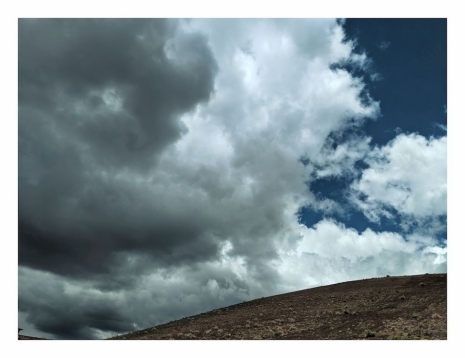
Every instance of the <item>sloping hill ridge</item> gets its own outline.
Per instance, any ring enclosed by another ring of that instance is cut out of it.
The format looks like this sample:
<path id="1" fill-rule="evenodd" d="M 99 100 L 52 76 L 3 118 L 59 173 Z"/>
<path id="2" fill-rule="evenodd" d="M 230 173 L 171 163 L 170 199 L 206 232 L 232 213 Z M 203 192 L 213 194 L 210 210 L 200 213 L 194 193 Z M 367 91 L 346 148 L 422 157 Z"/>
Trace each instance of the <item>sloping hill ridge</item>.
<path id="1" fill-rule="evenodd" d="M 278 295 L 254 300 L 178 320 L 150 328 L 110 338 L 131 340 L 174 339 L 207 339 L 211 340 L 226 339 L 288 339 L 320 340 L 397 339 L 447 339 L 447 274 L 426 274 L 422 275 L 377 278 L 346 282 Z"/>

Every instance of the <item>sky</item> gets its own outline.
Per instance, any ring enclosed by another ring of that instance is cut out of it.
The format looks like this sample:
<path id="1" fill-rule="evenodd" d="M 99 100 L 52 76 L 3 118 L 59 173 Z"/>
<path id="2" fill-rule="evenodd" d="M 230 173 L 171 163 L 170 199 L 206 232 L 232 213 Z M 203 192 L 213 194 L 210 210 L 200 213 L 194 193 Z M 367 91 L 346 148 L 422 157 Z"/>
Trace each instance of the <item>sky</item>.
<path id="1" fill-rule="evenodd" d="M 18 32 L 18 321 L 27 334 L 56 339 L 102 339 L 255 298 L 351 280 L 381 276 L 447 272 L 447 23 L 445 19 L 116 19 L 19 19 Z"/>

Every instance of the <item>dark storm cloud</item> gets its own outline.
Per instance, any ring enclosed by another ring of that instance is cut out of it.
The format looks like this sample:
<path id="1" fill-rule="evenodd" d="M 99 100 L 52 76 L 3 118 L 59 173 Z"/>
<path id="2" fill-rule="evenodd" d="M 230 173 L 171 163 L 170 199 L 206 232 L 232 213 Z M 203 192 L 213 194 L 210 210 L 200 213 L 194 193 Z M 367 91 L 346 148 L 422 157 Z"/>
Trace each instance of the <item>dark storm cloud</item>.
<path id="1" fill-rule="evenodd" d="M 117 20 L 105 19 L 45 20 L 25 19 L 19 21 L 19 89 L 20 123 L 34 133 L 39 125 L 56 126 L 62 136 L 71 136 L 87 146 L 94 160 L 105 166 L 126 166 L 140 169 L 151 165 L 155 154 L 182 135 L 183 129 L 177 117 L 198 103 L 208 99 L 212 90 L 216 64 L 204 38 L 197 34 L 187 34 L 178 29 L 176 22 L 164 20 Z M 20 130 L 20 137 L 28 134 Z M 46 140 L 41 136 L 38 141 Z"/>
<path id="2" fill-rule="evenodd" d="M 126 259 L 118 253 L 136 251 L 156 257 L 161 261 L 180 262 L 212 256 L 216 250 L 216 245 L 204 238 L 199 238 L 200 232 L 195 223 L 177 225 L 178 218 L 158 218 L 159 207 L 152 205 L 132 183 L 123 187 L 112 179 L 117 173 L 146 172 L 152 168 L 160 151 L 179 138 L 185 130 L 178 117 L 201 102 L 208 100 L 212 91 L 217 66 L 204 37 L 198 34 L 183 32 L 176 21 L 167 20 L 53 19 L 20 19 L 19 27 L 19 264 L 67 275 L 82 276 L 90 273 L 103 274 Z M 174 251 L 182 242 L 184 248 Z M 191 244 L 183 243 L 187 236 Z"/>
<path id="3" fill-rule="evenodd" d="M 174 283 L 169 281 L 177 276 L 170 270 L 165 270 L 154 278 L 132 276 L 132 283 L 135 287 L 116 287 L 111 291 L 100 291 L 92 281 L 65 279 L 46 272 L 19 267 L 19 312 L 26 313 L 25 323 L 33 325 L 35 329 L 61 339 L 96 339 L 144 328 L 190 315 L 233 304 L 248 298 L 249 286 L 228 270 L 211 265 L 201 268 L 195 266 L 182 272 L 183 280 L 175 279 Z M 230 293 L 224 297 L 215 297 L 214 292 L 222 290 Z M 203 292 L 199 292 L 199 286 L 208 288 Z"/>
<path id="4" fill-rule="evenodd" d="M 22 284 L 19 289 L 19 311 L 29 313 L 26 322 L 33 322 L 35 328 L 64 339 L 89 339 L 98 338 L 93 330 L 111 331 L 117 333 L 130 331 L 135 328 L 130 322 L 130 316 L 124 312 L 124 304 L 116 300 L 112 301 L 98 294 L 82 294 L 78 297 L 69 292 L 66 282 L 53 281 L 51 275 L 38 272 L 33 273 L 23 269 L 19 273 Z"/>

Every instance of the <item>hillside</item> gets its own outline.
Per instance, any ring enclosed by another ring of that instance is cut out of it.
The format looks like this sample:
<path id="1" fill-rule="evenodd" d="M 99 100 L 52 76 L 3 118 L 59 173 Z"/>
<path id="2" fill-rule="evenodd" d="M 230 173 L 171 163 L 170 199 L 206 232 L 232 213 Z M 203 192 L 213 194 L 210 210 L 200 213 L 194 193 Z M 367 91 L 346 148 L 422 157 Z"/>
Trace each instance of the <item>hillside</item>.
<path id="1" fill-rule="evenodd" d="M 447 274 L 426 274 L 424 275 L 376 278 L 335 284 L 258 299 L 193 316 L 135 332 L 118 336 L 110 339 L 165 339 L 211 339 L 297 339 L 316 340 L 331 339 L 335 340 L 362 339 L 447 339 Z"/>

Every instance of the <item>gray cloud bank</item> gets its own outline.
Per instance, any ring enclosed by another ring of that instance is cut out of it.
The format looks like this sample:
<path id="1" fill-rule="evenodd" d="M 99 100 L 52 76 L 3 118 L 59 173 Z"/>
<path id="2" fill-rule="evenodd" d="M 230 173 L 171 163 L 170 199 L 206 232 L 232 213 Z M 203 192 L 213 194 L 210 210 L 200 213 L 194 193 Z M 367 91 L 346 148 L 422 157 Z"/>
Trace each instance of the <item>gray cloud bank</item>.
<path id="1" fill-rule="evenodd" d="M 187 234 L 182 227 L 171 229 L 174 225 L 164 218 L 160 221 L 153 210 L 147 211 L 150 200 L 141 191 L 141 186 L 131 180 L 130 175 L 153 168 L 159 154 L 167 145 L 180 138 L 185 129 L 178 116 L 208 98 L 212 91 L 217 65 L 202 35 L 183 33 L 170 21 L 126 20 L 21 20 L 19 28 L 19 59 L 20 145 L 19 194 L 20 245 L 20 262 L 59 273 L 84 276 L 89 272 L 107 272 L 110 260 L 118 266 L 120 258 L 113 257 L 116 252 L 137 250 L 157 253 L 159 257 L 170 256 L 170 247 L 176 247 L 180 237 Z M 167 45 L 176 50 L 176 55 L 168 58 Z M 126 175 L 126 180 L 117 180 L 117 175 Z M 135 206 L 128 212 L 126 205 Z M 147 235 L 158 239 L 147 240 Z M 192 253 L 178 254 L 186 257 Z M 208 253 L 212 247 L 202 250 Z"/>
<path id="2" fill-rule="evenodd" d="M 378 116 L 378 102 L 360 96 L 365 89 L 363 82 L 342 69 L 332 69 L 332 64 L 352 62 L 363 68 L 367 56 L 353 53 L 353 43 L 344 40 L 343 28 L 334 20 L 197 20 L 21 19 L 19 25 L 19 309 L 23 321 L 48 336 L 59 338 L 103 338 L 251 298 L 378 273 L 413 273 L 419 270 L 444 270 L 446 252 L 430 237 L 403 238 L 390 233 L 357 233 L 335 222 L 323 221 L 313 229 L 301 228 L 296 213 L 304 204 L 331 211 L 337 203 L 317 200 L 305 185 L 312 175 L 337 175 L 351 171 L 349 158 L 361 158 L 369 149 L 368 138 L 353 138 L 334 151 L 324 146 L 330 133 Z M 324 250 L 325 237 L 353 239 L 344 254 Z M 404 263 L 385 268 L 386 258 Z M 305 166 L 298 158 L 307 158 L 311 163 Z M 396 244 L 385 246 L 390 237 Z"/>

